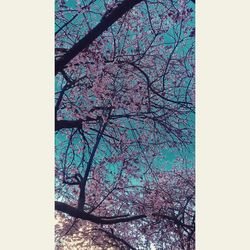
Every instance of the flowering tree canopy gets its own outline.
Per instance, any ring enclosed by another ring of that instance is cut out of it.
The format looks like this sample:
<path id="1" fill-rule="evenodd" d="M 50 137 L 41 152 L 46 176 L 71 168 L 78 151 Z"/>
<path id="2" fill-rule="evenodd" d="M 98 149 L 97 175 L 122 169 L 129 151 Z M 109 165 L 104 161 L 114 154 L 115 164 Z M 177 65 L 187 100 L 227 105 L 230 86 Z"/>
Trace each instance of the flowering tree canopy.
<path id="1" fill-rule="evenodd" d="M 195 216 L 194 211 L 194 169 L 185 167 L 188 161 L 177 154 L 188 150 L 194 143 L 194 15 L 194 1 L 184 0 L 120 0 L 75 0 L 56 0 L 55 65 L 55 131 L 56 163 L 55 172 L 56 200 L 55 205 L 58 222 L 56 229 L 57 249 L 68 249 L 67 244 L 73 244 L 75 249 L 89 249 L 90 244 L 94 244 L 101 249 L 150 249 L 152 244 L 159 249 L 194 249 Z M 166 168 L 166 149 L 177 156 L 171 171 Z"/>

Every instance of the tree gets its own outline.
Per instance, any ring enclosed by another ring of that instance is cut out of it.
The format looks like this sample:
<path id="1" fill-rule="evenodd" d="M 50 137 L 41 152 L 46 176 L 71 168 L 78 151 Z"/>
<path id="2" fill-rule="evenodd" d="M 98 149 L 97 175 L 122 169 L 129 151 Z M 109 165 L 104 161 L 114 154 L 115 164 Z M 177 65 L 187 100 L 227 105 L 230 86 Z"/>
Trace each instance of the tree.
<path id="1" fill-rule="evenodd" d="M 193 249 L 194 225 L 193 202 L 194 183 L 189 181 L 181 182 L 173 172 L 167 172 L 160 159 L 164 159 L 163 150 L 167 148 L 178 154 L 193 145 L 194 137 L 194 44 L 193 3 L 187 0 L 173 1 L 148 0 L 144 1 L 139 0 L 107 1 L 103 0 L 75 1 L 66 2 L 62 0 L 57 0 L 56 5 L 55 65 L 56 81 L 55 125 L 56 137 L 56 200 L 55 207 L 63 218 L 67 235 L 91 224 L 90 235 L 85 237 L 104 239 L 101 243 L 119 248 L 144 249 L 147 244 L 165 244 L 164 249 Z M 191 179 L 195 173 L 190 169 L 185 171 Z M 132 235 L 142 235 L 142 240 L 137 242 Z M 151 235 L 147 229 L 139 230 L 145 227 L 152 228 Z M 156 232 L 163 227 L 167 228 L 160 233 Z M 131 245 L 134 241 L 136 248 Z"/>

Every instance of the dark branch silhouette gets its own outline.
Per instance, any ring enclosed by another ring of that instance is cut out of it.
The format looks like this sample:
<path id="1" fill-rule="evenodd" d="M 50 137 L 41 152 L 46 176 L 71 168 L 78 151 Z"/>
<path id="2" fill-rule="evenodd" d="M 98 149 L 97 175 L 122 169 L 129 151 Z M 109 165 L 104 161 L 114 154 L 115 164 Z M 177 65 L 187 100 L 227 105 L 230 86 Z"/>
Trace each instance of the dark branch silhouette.
<path id="1" fill-rule="evenodd" d="M 143 1 L 141 0 L 125 0 L 120 4 L 114 10 L 113 9 L 109 15 L 104 17 L 98 25 L 94 28 L 83 38 L 64 54 L 60 59 L 56 61 L 55 66 L 55 75 L 62 71 L 69 62 L 83 50 L 85 49 L 98 37 L 114 23 L 126 13 L 139 3 Z"/>
<path id="2" fill-rule="evenodd" d="M 79 218 L 83 220 L 87 220 L 93 222 L 97 224 L 114 224 L 122 222 L 128 222 L 144 218 L 147 216 L 145 215 L 125 216 L 126 217 L 120 218 L 116 218 L 110 217 L 110 219 L 109 220 L 107 216 L 104 220 L 102 217 L 96 216 L 92 214 L 87 213 L 62 202 L 55 201 L 55 208 L 56 210 L 67 214 L 75 218 Z"/>

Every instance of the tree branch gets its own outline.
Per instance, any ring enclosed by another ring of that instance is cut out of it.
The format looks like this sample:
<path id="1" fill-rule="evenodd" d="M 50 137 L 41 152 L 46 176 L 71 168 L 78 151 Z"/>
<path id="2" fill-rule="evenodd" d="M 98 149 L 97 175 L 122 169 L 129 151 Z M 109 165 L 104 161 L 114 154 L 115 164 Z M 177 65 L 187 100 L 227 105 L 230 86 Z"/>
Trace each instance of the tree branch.
<path id="1" fill-rule="evenodd" d="M 85 202 L 85 191 L 87 181 L 90 171 L 94 158 L 95 154 L 101 139 L 105 129 L 107 125 L 107 123 L 105 123 L 97 135 L 95 144 L 92 151 L 86 168 L 84 176 L 80 184 L 80 193 L 78 203 L 78 209 L 83 209 Z"/>
<path id="2" fill-rule="evenodd" d="M 100 229 L 98 230 L 104 232 L 108 236 L 113 239 L 121 242 L 127 247 L 129 248 L 127 249 L 136 250 L 136 248 L 132 247 L 128 242 L 117 236 L 112 233 L 109 232 L 103 229 Z"/>
<path id="3" fill-rule="evenodd" d="M 78 209 L 62 202 L 55 201 L 55 210 L 65 213 L 72 217 L 77 218 L 79 218 L 83 220 L 87 220 L 91 222 L 93 222 L 97 224 L 115 224 L 123 222 L 128 222 L 144 218 L 147 216 L 145 215 L 138 215 L 121 218 L 117 218 L 113 219 L 111 216 L 110 219 L 107 217 L 104 219 L 101 217 L 86 213 L 86 212 L 78 210 Z"/>
<path id="4" fill-rule="evenodd" d="M 166 219 L 173 222 L 177 225 L 181 226 L 181 227 L 189 229 L 193 229 L 194 227 L 195 226 L 185 224 L 183 223 L 175 217 L 166 215 L 165 214 L 155 213 L 153 215 L 161 218 Z"/>
<path id="5" fill-rule="evenodd" d="M 55 121 L 55 131 L 57 131 L 61 129 L 68 128 L 76 128 L 81 129 L 82 127 L 82 120 L 60 120 L 58 121 L 59 120 Z"/>
<path id="6" fill-rule="evenodd" d="M 128 11 L 132 9 L 135 5 L 143 1 L 141 0 L 125 0 L 120 4 L 113 10 L 111 12 L 107 17 L 102 18 L 101 22 L 94 28 L 83 38 L 78 42 L 70 49 L 59 59 L 55 62 L 55 75 L 56 75 L 63 70 L 68 63 L 84 49 L 88 48 L 89 45 L 99 36 Z"/>

